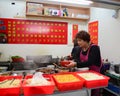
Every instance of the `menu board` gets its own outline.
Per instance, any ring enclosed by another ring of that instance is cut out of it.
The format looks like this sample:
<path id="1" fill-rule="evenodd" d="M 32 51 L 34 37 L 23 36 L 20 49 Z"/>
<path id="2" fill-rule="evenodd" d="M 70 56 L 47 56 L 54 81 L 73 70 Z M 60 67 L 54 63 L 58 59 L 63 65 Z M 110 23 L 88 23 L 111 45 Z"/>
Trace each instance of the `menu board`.
<path id="1" fill-rule="evenodd" d="M 95 22 L 90 22 L 88 26 L 89 33 L 91 37 L 91 42 L 95 44 L 98 44 L 98 21 L 93 21 Z"/>
<path id="2" fill-rule="evenodd" d="M 1 18 L 0 19 L 0 35 L 1 33 L 6 35 L 7 37 L 8 44 L 67 44 L 68 28 L 68 24 L 65 22 L 59 22 L 45 21 L 33 20 L 17 19 Z"/>

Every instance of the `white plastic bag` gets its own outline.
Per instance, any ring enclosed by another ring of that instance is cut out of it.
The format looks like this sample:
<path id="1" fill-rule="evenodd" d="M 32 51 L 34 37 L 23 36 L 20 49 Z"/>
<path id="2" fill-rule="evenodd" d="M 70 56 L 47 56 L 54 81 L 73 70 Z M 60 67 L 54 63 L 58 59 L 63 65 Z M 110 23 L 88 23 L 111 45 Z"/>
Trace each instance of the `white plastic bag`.
<path id="1" fill-rule="evenodd" d="M 30 84 L 31 85 L 49 85 L 50 83 L 50 82 L 46 80 L 43 76 L 43 73 L 41 72 L 36 72 L 33 76 L 32 80 Z"/>

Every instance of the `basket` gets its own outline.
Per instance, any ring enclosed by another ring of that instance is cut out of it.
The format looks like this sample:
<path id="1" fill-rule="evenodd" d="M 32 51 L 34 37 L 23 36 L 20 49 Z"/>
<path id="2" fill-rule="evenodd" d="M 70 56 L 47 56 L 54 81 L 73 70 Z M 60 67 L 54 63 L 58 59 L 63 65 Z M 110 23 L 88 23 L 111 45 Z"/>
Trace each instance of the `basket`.
<path id="1" fill-rule="evenodd" d="M 53 94 L 55 85 L 54 83 L 51 75 L 44 75 L 45 78 L 49 81 L 50 81 L 51 84 L 50 85 L 46 85 L 38 86 L 40 85 L 36 86 L 27 86 L 26 83 L 27 83 L 26 80 L 31 78 L 34 76 L 32 75 L 27 75 L 24 80 L 22 87 L 23 87 L 24 96 L 29 96 L 41 94 Z"/>
<path id="2" fill-rule="evenodd" d="M 70 64 L 70 61 L 66 60 L 62 60 L 64 61 L 60 61 L 60 64 L 65 67 Z"/>
<path id="3" fill-rule="evenodd" d="M 20 83 L 19 86 L 15 87 L 1 88 L 0 89 L 0 96 L 19 96 L 20 94 L 20 90 L 22 82 L 22 76 L 0 76 L 0 82 L 4 80 L 10 80 L 15 78 L 16 79 L 20 79 Z M 13 80 L 13 82 L 14 82 L 14 81 Z"/>
<path id="4" fill-rule="evenodd" d="M 59 91 L 63 91 L 74 90 L 81 89 L 83 86 L 84 80 L 73 73 L 60 73 L 58 74 L 53 74 L 53 77 L 57 87 Z M 56 78 L 56 76 L 61 76 L 61 77 L 65 76 L 67 79 L 67 75 L 70 75 L 76 78 L 78 81 L 74 81 L 64 82 L 59 82 Z"/>
<path id="5" fill-rule="evenodd" d="M 100 87 L 104 87 L 108 86 L 108 82 L 110 78 L 101 74 L 97 72 L 93 71 L 90 70 L 90 71 L 77 72 L 76 74 L 82 78 L 85 80 L 84 86 L 88 88 L 95 88 Z M 82 74 L 80 73 L 92 73 L 97 75 L 103 78 L 97 79 L 88 80 L 83 77 L 82 77 L 78 74 Z"/>

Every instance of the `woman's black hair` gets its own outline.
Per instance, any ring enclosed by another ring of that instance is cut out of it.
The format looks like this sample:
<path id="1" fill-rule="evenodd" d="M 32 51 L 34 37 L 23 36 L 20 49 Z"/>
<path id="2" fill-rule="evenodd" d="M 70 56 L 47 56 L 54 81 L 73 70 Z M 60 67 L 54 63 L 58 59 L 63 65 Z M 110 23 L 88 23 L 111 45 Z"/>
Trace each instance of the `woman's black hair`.
<path id="1" fill-rule="evenodd" d="M 90 37 L 89 33 L 83 30 L 79 31 L 76 35 L 76 38 L 79 39 L 83 40 L 87 42 L 90 42 Z"/>

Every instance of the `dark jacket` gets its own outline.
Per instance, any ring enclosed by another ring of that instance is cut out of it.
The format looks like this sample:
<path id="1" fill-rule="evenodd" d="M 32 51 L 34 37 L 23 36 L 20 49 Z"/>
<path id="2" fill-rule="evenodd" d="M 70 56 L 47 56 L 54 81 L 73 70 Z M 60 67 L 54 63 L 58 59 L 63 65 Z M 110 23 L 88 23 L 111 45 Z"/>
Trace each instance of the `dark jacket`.
<path id="1" fill-rule="evenodd" d="M 84 62 L 81 62 L 80 57 L 80 52 L 82 51 L 80 47 L 78 46 L 74 47 L 71 54 L 72 54 L 73 59 L 76 63 L 77 61 L 77 67 L 79 68 L 84 67 L 88 67 L 94 64 L 95 65 L 99 67 L 100 67 L 101 63 L 101 57 L 100 50 L 99 46 L 95 45 L 91 47 L 88 55 L 88 61 Z M 88 50 L 84 52 L 81 53 L 84 55 L 86 55 Z"/>

